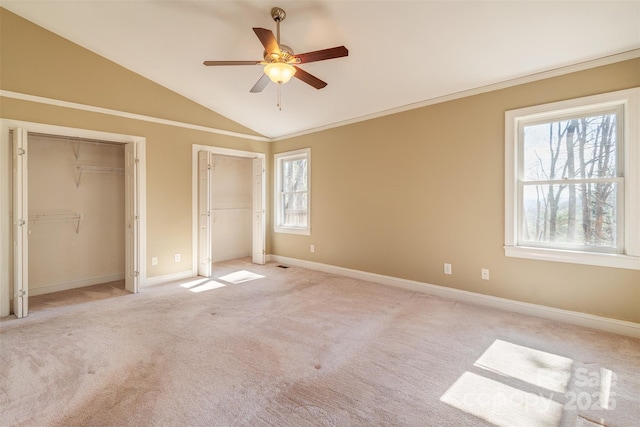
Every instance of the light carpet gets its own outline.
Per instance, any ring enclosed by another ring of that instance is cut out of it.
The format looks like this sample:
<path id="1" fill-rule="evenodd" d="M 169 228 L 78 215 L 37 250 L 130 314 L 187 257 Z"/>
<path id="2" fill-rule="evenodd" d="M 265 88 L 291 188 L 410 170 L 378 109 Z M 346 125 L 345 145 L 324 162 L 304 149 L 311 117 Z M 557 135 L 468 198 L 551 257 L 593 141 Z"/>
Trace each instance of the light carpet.
<path id="1" fill-rule="evenodd" d="M 145 288 L 140 292 L 71 305 L 45 304 L 24 319 L 5 318 L 0 321 L 0 426 L 41 426 L 313 426 L 480 426 L 484 425 L 579 426 L 638 426 L 640 418 L 640 340 L 430 296 L 424 294 L 295 267 L 284 269 L 273 263 L 258 267 L 245 259 L 215 264 L 213 280 L 199 278 Z"/>

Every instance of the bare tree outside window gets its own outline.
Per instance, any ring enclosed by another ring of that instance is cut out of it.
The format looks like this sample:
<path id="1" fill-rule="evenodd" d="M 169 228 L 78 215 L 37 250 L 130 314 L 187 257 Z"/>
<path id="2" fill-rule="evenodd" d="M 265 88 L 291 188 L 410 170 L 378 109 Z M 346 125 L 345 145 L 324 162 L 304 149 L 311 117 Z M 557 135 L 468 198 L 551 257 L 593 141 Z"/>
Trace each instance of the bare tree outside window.
<path id="1" fill-rule="evenodd" d="M 504 248 L 506 256 L 548 261 L 640 270 L 640 147 L 640 87 L 622 90 L 505 111 L 505 221 Z"/>
<path id="2" fill-rule="evenodd" d="M 285 215 L 281 224 L 285 226 L 302 227 L 307 227 L 307 166 L 308 162 L 306 157 L 301 159 L 285 160 L 282 161 L 282 211 Z"/>
<path id="3" fill-rule="evenodd" d="M 617 131 L 619 118 L 617 111 L 607 111 L 599 113 L 559 120 L 524 124 L 522 131 L 522 208 L 521 239 L 526 243 L 556 244 L 560 247 L 574 247 L 582 249 L 615 250 L 619 247 L 618 218 L 621 173 L 618 156 L 621 149 Z"/>
<path id="4" fill-rule="evenodd" d="M 274 216 L 274 230 L 279 233 L 284 233 L 310 235 L 310 193 L 311 151 L 309 147 L 297 150 L 274 154 L 275 173 Z"/>

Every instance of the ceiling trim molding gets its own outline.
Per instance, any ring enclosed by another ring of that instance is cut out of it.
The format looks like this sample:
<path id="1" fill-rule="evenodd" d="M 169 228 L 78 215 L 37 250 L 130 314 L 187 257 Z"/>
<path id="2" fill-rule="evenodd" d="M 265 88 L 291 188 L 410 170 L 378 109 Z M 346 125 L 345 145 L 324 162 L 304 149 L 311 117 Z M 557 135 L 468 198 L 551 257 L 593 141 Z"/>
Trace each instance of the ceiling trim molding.
<path id="1" fill-rule="evenodd" d="M 529 75 L 501 82 L 422 101 L 371 114 L 310 129 L 287 135 L 272 138 L 241 133 L 150 116 L 105 108 L 5 90 L 0 90 L 0 97 L 4 97 L 43 104 L 109 115 L 119 117 L 178 127 L 245 139 L 266 142 L 272 142 L 290 139 L 331 129 L 387 116 L 445 102 L 498 90 L 585 70 L 633 59 L 640 58 L 640 48 L 629 51 L 571 65 Z"/>
<path id="2" fill-rule="evenodd" d="M 94 106 L 38 96 L 5 90 L 0 90 L 0 97 L 3 97 L 32 102 L 60 107 L 73 109 L 125 118 L 178 127 L 205 132 L 245 139 L 267 142 L 271 141 L 270 138 L 229 131 L 205 126 L 198 125 L 155 117 Z"/>
<path id="3" fill-rule="evenodd" d="M 432 105 L 467 97 L 516 86 L 563 75 L 638 58 L 640 57 L 640 49 L 635 49 L 629 51 L 554 69 L 540 72 L 509 80 L 430 99 L 359 117 L 283 136 L 271 138 L 270 141 L 277 141 L 289 139 L 331 129 L 361 122 Z"/>

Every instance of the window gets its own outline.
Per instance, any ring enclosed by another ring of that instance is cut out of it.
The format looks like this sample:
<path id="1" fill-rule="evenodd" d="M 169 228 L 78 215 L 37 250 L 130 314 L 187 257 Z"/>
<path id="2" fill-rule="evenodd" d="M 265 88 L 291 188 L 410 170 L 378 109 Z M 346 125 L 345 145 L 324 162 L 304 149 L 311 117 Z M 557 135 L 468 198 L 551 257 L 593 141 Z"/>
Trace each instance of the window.
<path id="1" fill-rule="evenodd" d="M 640 269 L 640 136 L 638 119 L 640 111 L 640 88 L 622 91 L 506 112 L 506 198 L 505 254 L 509 256 L 634 269 Z"/>
<path id="2" fill-rule="evenodd" d="M 275 195 L 274 199 L 275 209 L 275 231 L 279 232 L 310 235 L 309 203 L 310 199 L 310 168 L 311 156 L 310 149 L 303 149 L 290 152 L 276 154 L 274 158 L 275 162 Z"/>

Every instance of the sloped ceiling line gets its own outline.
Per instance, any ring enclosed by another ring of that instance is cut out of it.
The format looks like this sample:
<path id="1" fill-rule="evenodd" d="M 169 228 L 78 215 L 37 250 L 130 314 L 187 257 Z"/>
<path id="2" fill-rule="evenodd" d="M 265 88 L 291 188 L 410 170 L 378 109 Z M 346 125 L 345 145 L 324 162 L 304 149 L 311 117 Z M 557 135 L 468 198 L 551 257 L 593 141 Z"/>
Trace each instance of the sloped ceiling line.
<path id="1" fill-rule="evenodd" d="M 0 97 L 3 97 L 32 102 L 61 107 L 74 109 L 131 119 L 179 127 L 211 133 L 252 140 L 268 142 L 271 139 L 264 137 L 251 135 L 198 125 L 144 115 L 126 112 L 100 107 L 48 98 L 4 90 L 0 90 Z"/>

